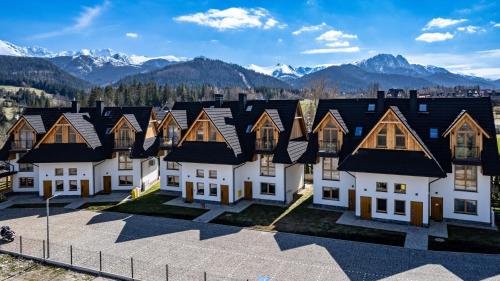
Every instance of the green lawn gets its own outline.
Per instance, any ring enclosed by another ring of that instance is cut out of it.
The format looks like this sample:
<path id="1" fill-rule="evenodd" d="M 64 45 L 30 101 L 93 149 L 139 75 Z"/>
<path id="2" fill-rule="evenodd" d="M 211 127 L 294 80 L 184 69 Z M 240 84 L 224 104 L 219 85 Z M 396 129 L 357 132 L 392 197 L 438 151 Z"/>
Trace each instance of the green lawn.
<path id="1" fill-rule="evenodd" d="M 172 218 L 191 220 L 201 215 L 207 211 L 201 209 L 170 206 L 162 204 L 176 197 L 158 194 L 159 188 L 159 184 L 157 184 L 141 195 L 141 196 L 134 200 L 118 204 L 112 203 L 87 203 L 80 208 L 95 211 L 107 211 L 154 216 Z"/>
<path id="2" fill-rule="evenodd" d="M 275 206 L 255 204 L 238 214 L 232 213 L 225 213 L 211 222 L 221 224 L 248 227 L 259 230 L 268 231 L 277 231 L 332 238 L 347 240 L 400 246 L 404 246 L 405 234 L 403 233 L 348 226 L 335 223 L 342 213 L 340 212 L 313 209 L 308 207 L 312 202 L 311 193 L 304 196 L 288 208 L 279 206 Z"/>
<path id="3" fill-rule="evenodd" d="M 500 135 L 497 135 L 497 144 L 499 153 L 500 155 Z"/>
<path id="4" fill-rule="evenodd" d="M 429 250 L 464 252 L 474 252 L 494 254 L 500 254 L 500 231 L 486 230 L 448 225 L 448 232 L 449 238 L 444 240 L 444 242 L 437 242 L 435 237 L 429 237 Z"/>

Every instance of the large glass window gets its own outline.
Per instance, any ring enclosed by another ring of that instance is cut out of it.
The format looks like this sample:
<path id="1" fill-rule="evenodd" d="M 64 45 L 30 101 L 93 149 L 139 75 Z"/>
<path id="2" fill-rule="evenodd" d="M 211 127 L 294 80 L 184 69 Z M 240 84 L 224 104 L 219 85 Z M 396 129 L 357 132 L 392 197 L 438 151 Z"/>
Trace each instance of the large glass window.
<path id="1" fill-rule="evenodd" d="M 25 163 L 19 163 L 19 172 L 33 172 L 34 168 L 33 164 Z"/>
<path id="2" fill-rule="evenodd" d="M 471 148 L 475 146 L 475 135 L 474 131 L 470 125 L 466 122 L 458 129 L 457 134 L 457 146 L 460 147 L 469 147 Z"/>
<path id="3" fill-rule="evenodd" d="M 455 167 L 455 190 L 467 191 L 471 191 L 476 192 L 477 190 L 477 166 L 457 165 Z"/>
<path id="4" fill-rule="evenodd" d="M 378 212 L 387 213 L 387 199 L 379 198 L 377 198 L 376 203 L 376 211 Z"/>
<path id="5" fill-rule="evenodd" d="M 215 128 L 210 124 L 206 124 L 208 125 L 208 131 L 209 141 L 216 141 L 217 132 Z"/>
<path id="6" fill-rule="evenodd" d="M 167 178 L 167 185 L 170 186 L 175 187 L 179 187 L 180 183 L 179 185 L 179 176 L 168 175 Z"/>
<path id="7" fill-rule="evenodd" d="M 119 176 L 119 185 L 122 186 L 132 186 L 133 184 L 133 176 L 131 175 L 122 175 L 124 176 Z"/>
<path id="8" fill-rule="evenodd" d="M 31 177 L 20 177 L 19 180 L 19 187 L 22 188 L 33 188 L 34 186 L 34 179 Z"/>
<path id="9" fill-rule="evenodd" d="M 323 179 L 326 180 L 339 180 L 340 178 L 340 174 L 338 170 L 335 162 L 333 158 L 323 158 L 323 163 L 322 167 L 323 171 L 322 170 Z"/>
<path id="10" fill-rule="evenodd" d="M 395 147 L 401 149 L 406 148 L 406 137 L 404 133 L 399 127 L 400 126 L 395 126 Z"/>
<path id="11" fill-rule="evenodd" d="M 462 213 L 466 214 L 477 215 L 477 202 L 476 200 L 462 199 L 455 199 L 454 202 L 454 211 L 457 213 Z"/>
<path id="12" fill-rule="evenodd" d="M 74 130 L 72 128 L 68 127 L 67 126 L 68 132 L 68 143 L 76 143 L 76 134 Z"/>
<path id="13" fill-rule="evenodd" d="M 167 162 L 167 169 L 170 170 L 179 170 L 179 164 L 176 162 Z"/>
<path id="14" fill-rule="evenodd" d="M 260 162 L 260 172 L 261 176 L 275 176 L 275 163 L 272 162 L 272 155 L 261 155 Z"/>
<path id="15" fill-rule="evenodd" d="M 171 120 L 170 122 L 164 130 L 164 137 L 170 142 L 175 145 L 176 144 L 177 144 L 180 139 L 180 130 L 178 126 L 176 125 L 174 120 Z"/>
<path id="16" fill-rule="evenodd" d="M 261 183 L 261 194 L 266 195 L 275 195 L 275 184 L 273 183 Z"/>
<path id="17" fill-rule="evenodd" d="M 322 194 L 323 199 L 328 200 L 334 200 L 338 201 L 339 199 L 339 188 L 327 187 L 323 187 L 322 190 Z"/>
<path id="18" fill-rule="evenodd" d="M 58 126 L 55 128 L 54 141 L 56 143 L 63 143 L 63 126 Z"/>
<path id="19" fill-rule="evenodd" d="M 133 162 L 131 158 L 130 159 L 130 154 L 127 152 L 119 152 L 118 157 L 119 170 L 132 170 L 133 168 Z"/>

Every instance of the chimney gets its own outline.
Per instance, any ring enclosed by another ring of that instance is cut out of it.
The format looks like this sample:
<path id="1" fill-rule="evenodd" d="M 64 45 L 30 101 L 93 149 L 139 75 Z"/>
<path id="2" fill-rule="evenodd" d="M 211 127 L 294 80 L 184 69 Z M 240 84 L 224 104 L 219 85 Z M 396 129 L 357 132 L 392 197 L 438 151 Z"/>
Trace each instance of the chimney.
<path id="1" fill-rule="evenodd" d="M 239 93 L 238 98 L 239 104 L 238 102 L 239 106 L 239 110 L 242 112 L 244 111 L 246 106 L 247 100 L 247 95 L 244 93 Z"/>
<path id="2" fill-rule="evenodd" d="M 71 103 L 71 112 L 74 113 L 79 113 L 80 109 L 80 105 L 79 100 L 78 102 L 75 98 Z"/>
<path id="3" fill-rule="evenodd" d="M 385 92 L 383 91 L 377 91 L 377 112 L 381 113 L 384 112 L 385 96 Z"/>
<path id="4" fill-rule="evenodd" d="M 102 116 L 104 109 L 104 102 L 101 100 L 96 100 L 95 103 L 95 107 L 100 114 Z"/>
<path id="5" fill-rule="evenodd" d="M 223 95 L 221 94 L 215 94 L 214 97 L 215 103 L 215 107 L 219 107 L 218 108 L 222 107 L 223 99 Z"/>
<path id="6" fill-rule="evenodd" d="M 417 90 L 410 90 L 409 93 L 409 98 L 410 108 L 410 112 L 412 115 L 416 113 L 417 111 L 417 105 L 418 107 L 417 100 Z"/>

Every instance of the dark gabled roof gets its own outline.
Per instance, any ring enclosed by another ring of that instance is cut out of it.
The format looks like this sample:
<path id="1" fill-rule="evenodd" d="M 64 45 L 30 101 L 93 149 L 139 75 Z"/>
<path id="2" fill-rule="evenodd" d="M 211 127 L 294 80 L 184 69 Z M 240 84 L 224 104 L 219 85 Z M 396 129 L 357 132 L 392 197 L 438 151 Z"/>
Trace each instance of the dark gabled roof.
<path id="1" fill-rule="evenodd" d="M 356 153 L 344 159 L 339 165 L 338 169 L 341 170 L 356 172 L 377 173 L 414 176 L 437 177 L 445 177 L 446 175 L 435 161 L 427 157 L 423 152 L 411 151 L 372 149 L 359 149 Z"/>
<path id="2" fill-rule="evenodd" d="M 290 141 L 287 150 L 290 159 L 290 163 L 296 162 L 304 153 L 306 151 L 308 143 L 306 139 L 301 141 Z"/>
<path id="3" fill-rule="evenodd" d="M 328 112 L 330 112 L 339 124 L 341 127 L 341 128 L 346 134 L 349 133 L 349 130 L 343 119 L 341 115 L 337 109 L 332 109 Z"/>
<path id="4" fill-rule="evenodd" d="M 236 131 L 236 127 L 234 119 L 231 112 L 230 108 L 205 108 L 204 111 L 213 124 L 220 133 L 232 149 L 236 155 L 241 154 L 242 152 L 238 136 Z"/>
<path id="5" fill-rule="evenodd" d="M 236 156 L 231 148 L 229 148 L 227 144 L 223 142 L 191 142 L 185 141 L 180 148 L 175 148 L 164 157 L 164 160 L 168 161 L 179 162 L 204 163 L 218 164 L 235 165 L 245 162 L 244 156 Z"/>
<path id="6" fill-rule="evenodd" d="M 124 114 L 123 116 L 132 126 L 136 132 L 141 133 L 142 131 L 142 129 L 134 114 Z"/>
<path id="7" fill-rule="evenodd" d="M 77 131 L 84 139 L 90 147 L 94 149 L 102 145 L 98 135 L 94 126 L 91 122 L 90 117 L 88 113 L 64 113 L 63 115 L 68 121 Z"/>
<path id="8" fill-rule="evenodd" d="M 186 111 L 184 110 L 172 110 L 171 112 L 173 117 L 177 123 L 181 128 L 181 130 L 185 130 L 188 129 L 188 125 Z"/>
<path id="9" fill-rule="evenodd" d="M 281 133 L 282 132 L 284 131 L 284 128 L 279 115 L 278 111 L 275 109 L 267 109 L 264 111 L 268 114 L 272 121 Z"/>
<path id="10" fill-rule="evenodd" d="M 84 144 L 72 143 L 70 144 L 41 144 L 38 148 L 30 150 L 30 151 L 18 160 L 18 163 L 54 163 L 77 162 L 92 162 L 101 161 L 107 158 L 108 154 L 105 149 L 101 147 L 93 149 Z"/>
<path id="11" fill-rule="evenodd" d="M 44 125 L 43 121 L 40 115 L 23 115 L 23 117 L 27 122 L 35 131 L 38 134 L 42 134 L 46 133 L 46 129 Z"/>

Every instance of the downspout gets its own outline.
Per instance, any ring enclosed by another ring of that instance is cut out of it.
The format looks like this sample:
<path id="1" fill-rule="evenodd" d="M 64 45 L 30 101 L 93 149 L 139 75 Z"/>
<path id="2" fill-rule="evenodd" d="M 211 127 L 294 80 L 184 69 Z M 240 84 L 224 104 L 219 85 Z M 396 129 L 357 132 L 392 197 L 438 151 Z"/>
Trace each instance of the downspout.
<path id="1" fill-rule="evenodd" d="M 285 206 L 287 201 L 286 198 L 286 194 L 287 196 L 286 189 L 286 183 L 287 185 L 286 176 L 286 169 L 290 167 L 295 165 L 296 164 L 291 164 L 287 166 L 285 166 L 284 171 L 284 204 Z"/>
<path id="2" fill-rule="evenodd" d="M 239 165 L 233 168 L 232 176 L 233 178 L 233 183 L 232 185 L 233 189 L 232 187 L 233 191 L 232 194 L 233 200 L 233 204 L 236 203 L 235 192 L 235 184 L 236 186 L 235 181 L 236 183 L 235 174 L 235 170 L 240 167 L 246 164 L 247 163 L 242 163 L 244 164 L 239 164 Z"/>
<path id="3" fill-rule="evenodd" d="M 356 176 L 352 174 L 348 171 L 345 171 L 345 172 L 354 178 L 355 182 L 354 186 L 354 190 L 356 190 Z"/>
<path id="4" fill-rule="evenodd" d="M 96 166 L 97 166 L 103 163 L 104 162 L 106 161 L 104 160 L 102 160 L 102 161 L 92 165 L 93 179 L 93 193 L 95 197 L 96 192 L 95 171 Z"/>

